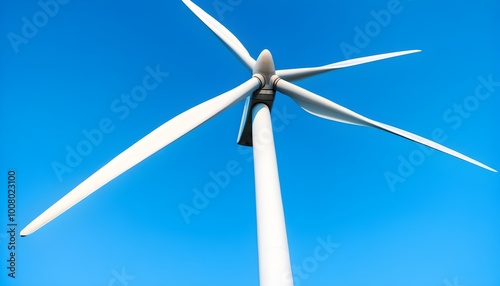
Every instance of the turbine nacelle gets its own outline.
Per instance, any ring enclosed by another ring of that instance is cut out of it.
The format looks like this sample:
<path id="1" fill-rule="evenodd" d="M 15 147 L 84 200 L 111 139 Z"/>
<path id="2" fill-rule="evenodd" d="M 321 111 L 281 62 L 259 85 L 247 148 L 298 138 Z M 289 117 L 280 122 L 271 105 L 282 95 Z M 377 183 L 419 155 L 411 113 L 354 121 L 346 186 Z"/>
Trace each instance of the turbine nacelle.
<path id="1" fill-rule="evenodd" d="M 253 76 L 260 80 L 261 84 L 261 88 L 255 91 L 252 96 L 246 99 L 240 126 L 237 142 L 238 144 L 246 146 L 253 146 L 252 133 L 252 110 L 254 106 L 260 103 L 266 104 L 271 111 L 276 92 L 276 84 L 279 78 L 276 74 L 273 57 L 269 50 L 264 49 L 260 54 L 252 70 Z"/>

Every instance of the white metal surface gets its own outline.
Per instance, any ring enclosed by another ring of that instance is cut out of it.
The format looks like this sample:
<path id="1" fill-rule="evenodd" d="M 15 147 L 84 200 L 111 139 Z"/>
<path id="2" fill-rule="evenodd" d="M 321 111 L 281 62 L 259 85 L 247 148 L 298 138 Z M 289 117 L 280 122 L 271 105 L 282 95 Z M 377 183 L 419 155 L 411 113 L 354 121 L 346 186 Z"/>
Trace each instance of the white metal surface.
<path id="1" fill-rule="evenodd" d="M 71 207 L 82 200 L 107 183 L 164 147 L 236 103 L 244 99 L 255 90 L 260 87 L 261 83 L 257 78 L 252 78 L 239 86 L 223 94 L 202 103 L 180 114 L 162 125 L 150 133 L 117 156 L 76 187 L 44 212 L 24 228 L 21 232 L 21 236 L 29 235 L 64 212 Z"/>
<path id="2" fill-rule="evenodd" d="M 293 285 L 283 208 L 281 194 L 275 150 L 271 120 L 269 109 L 265 104 L 259 103 L 252 109 L 253 119 L 253 145 L 257 215 L 258 241 L 259 270 L 260 286 L 291 286 Z"/>

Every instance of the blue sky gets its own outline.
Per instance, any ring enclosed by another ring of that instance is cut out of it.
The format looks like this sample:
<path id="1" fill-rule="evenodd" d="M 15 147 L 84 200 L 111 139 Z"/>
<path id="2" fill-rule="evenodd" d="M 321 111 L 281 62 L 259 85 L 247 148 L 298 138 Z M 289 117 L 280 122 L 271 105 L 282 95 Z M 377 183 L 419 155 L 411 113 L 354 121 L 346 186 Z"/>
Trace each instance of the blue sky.
<path id="1" fill-rule="evenodd" d="M 61 1 L 43 8 L 40 3 L 0 2 L 0 45 L 1 167 L 5 182 L 10 168 L 17 172 L 17 231 L 109 160 L 162 123 L 189 108 L 238 85 L 249 77 L 247 70 L 180 1 L 115 2 L 111 1 Z M 383 132 L 324 120 L 305 113 L 287 97 L 278 93 L 273 110 L 276 143 L 290 251 L 296 285 L 500 285 L 500 244 L 500 176 L 444 154 L 420 149 L 417 144 Z M 237 36 L 255 58 L 265 47 L 272 52 L 277 69 L 321 65 L 354 57 L 410 49 L 423 49 L 421 53 L 341 70 L 298 82 L 298 84 L 370 118 L 431 138 L 434 132 L 442 132 L 443 144 L 500 170 L 498 124 L 499 120 L 500 42 L 497 35 L 500 7 L 496 0 L 464 4 L 453 1 L 307 1 L 200 1 L 196 3 L 221 22 Z M 6 268 L 2 266 L 1 285 L 258 285 L 258 271 L 252 151 L 235 143 L 243 106 L 242 102 L 168 146 L 110 183 L 32 235 L 17 239 L 17 279 L 8 278 Z M 193 206 L 195 191 L 217 182 L 213 177 L 229 168 L 234 171 L 228 184 L 219 185 L 219 193 L 187 220 L 179 211 L 180 204 Z M 161 71 L 156 85 L 138 101 L 128 102 L 122 96 L 141 86 L 150 69 Z M 313 253 L 324 241 L 336 244 L 327 258 L 318 262 Z M 8 257 L 5 235 L 0 235 L 2 262 Z M 83 155 L 66 162 L 69 152 L 87 147 Z M 55 163 L 67 166 L 66 172 L 55 172 Z M 103 133 L 90 143 L 85 134 Z M 6 199 L 0 209 L 7 214 Z M 226 4 L 226 12 L 216 9 Z"/>

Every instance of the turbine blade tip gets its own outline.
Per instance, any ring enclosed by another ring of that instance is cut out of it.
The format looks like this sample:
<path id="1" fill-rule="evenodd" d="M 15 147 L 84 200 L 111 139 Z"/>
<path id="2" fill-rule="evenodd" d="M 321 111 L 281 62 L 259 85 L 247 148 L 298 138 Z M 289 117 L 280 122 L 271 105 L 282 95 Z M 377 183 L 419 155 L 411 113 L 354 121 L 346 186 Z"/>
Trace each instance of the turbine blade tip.
<path id="1" fill-rule="evenodd" d="M 495 173 L 499 173 L 498 172 L 497 170 L 490 167 L 486 165 L 481 163 L 479 166 L 485 169 Z"/>

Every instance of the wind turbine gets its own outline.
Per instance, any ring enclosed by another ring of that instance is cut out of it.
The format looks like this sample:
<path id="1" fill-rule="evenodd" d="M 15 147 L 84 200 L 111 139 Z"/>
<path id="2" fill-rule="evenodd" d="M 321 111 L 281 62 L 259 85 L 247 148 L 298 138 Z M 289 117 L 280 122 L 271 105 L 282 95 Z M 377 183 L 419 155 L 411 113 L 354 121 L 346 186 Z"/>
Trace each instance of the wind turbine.
<path id="1" fill-rule="evenodd" d="M 237 142 L 242 145 L 253 146 L 255 175 L 258 240 L 259 273 L 261 285 L 286 286 L 293 285 L 286 231 L 270 113 L 277 90 L 290 97 L 307 112 L 323 118 L 344 123 L 376 128 L 405 138 L 438 150 L 494 172 L 495 170 L 473 159 L 435 142 L 401 129 L 365 117 L 331 101 L 296 85 L 290 82 L 334 70 L 394 57 L 420 52 L 420 50 L 411 50 L 377 55 L 348 60 L 317 67 L 275 70 L 272 54 L 267 50 L 262 51 L 257 59 L 252 58 L 240 41 L 228 30 L 216 20 L 191 1 L 183 0 L 184 4 L 224 43 L 252 74 L 251 78 L 233 89 L 198 105 L 180 114 L 157 128 L 114 158 L 77 186 L 26 226 L 21 232 L 22 237 L 34 232 L 121 174 L 169 144 L 235 104 L 246 99 Z"/>

